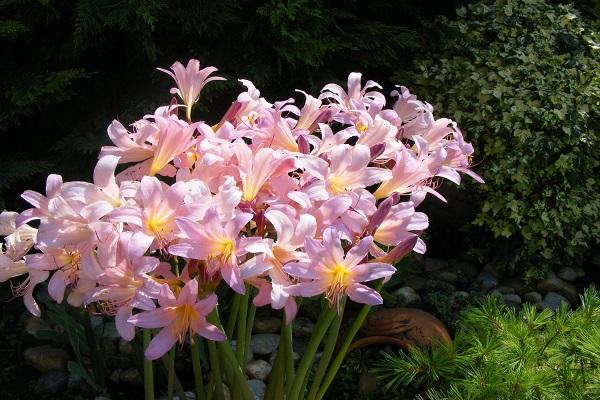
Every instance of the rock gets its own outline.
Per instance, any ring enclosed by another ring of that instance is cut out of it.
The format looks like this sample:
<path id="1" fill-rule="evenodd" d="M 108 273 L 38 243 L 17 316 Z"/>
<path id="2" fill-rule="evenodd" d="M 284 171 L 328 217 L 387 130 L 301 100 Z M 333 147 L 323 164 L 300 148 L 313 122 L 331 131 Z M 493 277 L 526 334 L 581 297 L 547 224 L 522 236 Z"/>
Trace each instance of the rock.
<path id="1" fill-rule="evenodd" d="M 458 301 L 463 301 L 469 298 L 470 296 L 468 292 L 464 291 L 457 291 L 452 294 L 453 300 Z"/>
<path id="2" fill-rule="evenodd" d="M 133 354 L 134 351 L 132 343 L 123 339 L 120 339 L 118 345 L 118 349 L 120 354 L 125 355 L 129 355 Z"/>
<path id="3" fill-rule="evenodd" d="M 255 334 L 251 338 L 250 348 L 253 354 L 258 355 L 268 355 L 275 351 L 279 347 L 280 336 L 277 334 Z"/>
<path id="4" fill-rule="evenodd" d="M 48 345 L 44 345 L 26 349 L 24 352 L 24 358 L 29 363 L 37 370 L 42 373 L 52 371 L 67 371 L 67 364 L 69 357 L 68 353 L 65 350 L 54 348 Z"/>
<path id="5" fill-rule="evenodd" d="M 91 388 L 82 376 L 73 374 L 70 374 L 68 379 L 68 383 L 67 387 L 69 391 L 77 392 L 78 393 L 82 393 L 87 391 Z"/>
<path id="6" fill-rule="evenodd" d="M 102 396 L 97 396 L 92 400 L 110 400 L 110 398 Z"/>
<path id="7" fill-rule="evenodd" d="M 222 383 L 223 389 L 224 400 L 231 400 L 231 392 L 227 385 L 224 383 Z M 191 399 L 195 399 L 195 394 L 194 397 Z M 185 392 L 187 396 L 187 394 L 189 392 Z M 192 394 L 194 394 L 193 391 Z"/>
<path id="8" fill-rule="evenodd" d="M 491 290 L 493 291 L 488 292 L 488 296 L 495 297 L 503 301 L 503 294 L 499 291 L 497 289 Z"/>
<path id="9" fill-rule="evenodd" d="M 562 269 L 557 273 L 557 277 L 566 281 L 573 282 L 578 278 L 578 275 L 574 268 L 566 267 Z"/>
<path id="10" fill-rule="evenodd" d="M 298 354 L 300 358 L 301 357 L 303 356 L 305 352 L 309 342 L 309 338 L 296 337 L 292 342 L 293 352 Z"/>
<path id="11" fill-rule="evenodd" d="M 281 319 L 277 317 L 266 316 L 264 317 L 257 317 L 254 322 L 253 332 L 258 333 L 273 333 L 278 332 L 281 328 Z"/>
<path id="12" fill-rule="evenodd" d="M 185 396 L 185 400 L 195 400 L 196 398 L 195 393 L 192 391 L 184 391 Z M 230 398 L 229 389 L 225 386 L 227 385 L 223 384 L 223 390 L 224 398 L 225 400 L 229 400 Z M 180 400 L 179 396 L 175 394 L 173 396 L 173 400 Z M 157 398 L 157 400 L 167 400 L 167 396 L 165 396 Z M 227 397 L 228 395 L 229 393 L 229 397 Z"/>
<path id="13" fill-rule="evenodd" d="M 119 368 L 119 369 L 114 370 L 111 374 L 109 378 L 110 381 L 115 383 L 119 383 L 120 381 L 120 375 L 122 371 L 123 370 Z"/>
<path id="14" fill-rule="evenodd" d="M 450 261 L 450 264 L 458 275 L 468 280 L 473 280 L 478 275 L 479 271 L 478 267 L 474 264 L 470 262 L 466 261 Z"/>
<path id="15" fill-rule="evenodd" d="M 100 348 L 104 355 L 108 357 L 109 356 L 113 356 L 117 354 L 117 349 L 115 345 L 114 340 L 110 338 L 101 338 L 100 341 Z"/>
<path id="16" fill-rule="evenodd" d="M 24 322 L 24 330 L 28 333 L 35 336 L 37 332 L 47 330 L 51 330 L 50 324 L 44 320 L 38 317 L 33 316 L 29 316 Z"/>
<path id="17" fill-rule="evenodd" d="M 585 270 L 584 269 L 580 267 L 576 267 L 575 269 L 574 267 L 575 273 L 576 271 L 577 278 L 581 278 L 585 276 L 586 274 Z"/>
<path id="18" fill-rule="evenodd" d="M 246 363 L 248 363 L 253 360 L 254 360 L 254 355 L 253 353 L 251 343 L 250 345 L 246 355 Z M 236 340 L 231 340 L 230 343 L 232 349 L 234 353 L 236 352 L 237 344 Z"/>
<path id="19" fill-rule="evenodd" d="M 272 365 L 274 365 L 276 357 L 277 357 L 278 351 L 276 351 L 272 353 L 269 358 L 269 363 Z M 293 360 L 295 364 L 299 361 L 301 357 L 299 353 L 294 352 L 292 353 L 293 357 Z"/>
<path id="20" fill-rule="evenodd" d="M 265 393 L 266 389 L 266 385 L 263 381 L 255 379 L 252 379 L 247 381 L 251 391 L 254 397 L 254 400 L 263 400 L 264 398 Z"/>
<path id="21" fill-rule="evenodd" d="M 482 292 L 486 293 L 487 292 L 498 285 L 499 281 L 498 280 L 494 275 L 489 272 L 484 271 L 478 275 L 477 280 L 480 284 L 482 288 Z"/>
<path id="22" fill-rule="evenodd" d="M 69 376 L 68 372 L 55 370 L 44 373 L 35 383 L 33 387 L 33 393 L 37 396 L 45 398 L 52 397 L 59 395 L 66 389 L 69 380 Z"/>
<path id="23" fill-rule="evenodd" d="M 431 273 L 449 268 L 449 264 L 447 261 L 433 258 L 425 258 L 424 263 L 424 269 L 426 273 L 431 274 Z"/>
<path id="24" fill-rule="evenodd" d="M 314 322 L 308 318 L 304 317 L 296 317 L 293 322 L 293 327 L 292 331 L 294 336 L 299 337 L 311 337 L 314 330 L 315 326 Z"/>
<path id="25" fill-rule="evenodd" d="M 577 291 L 575 287 L 570 283 L 566 282 L 559 278 L 547 278 L 537 284 L 537 288 L 540 292 L 544 293 L 553 292 L 557 292 L 564 296 L 571 302 L 577 301 L 578 297 Z"/>
<path id="26" fill-rule="evenodd" d="M 409 275 L 405 280 L 405 285 L 411 287 L 416 291 L 420 291 L 424 289 L 426 284 L 426 279 L 420 276 L 416 275 Z"/>
<path id="27" fill-rule="evenodd" d="M 522 300 L 520 296 L 516 294 L 503 294 L 502 297 L 507 306 L 513 306 L 511 307 L 519 306 L 522 302 Z"/>
<path id="28" fill-rule="evenodd" d="M 516 278 L 507 278 L 502 281 L 501 286 L 509 287 L 513 289 L 513 293 L 515 293 L 521 296 L 526 292 L 527 292 L 527 289 L 521 280 Z"/>
<path id="29" fill-rule="evenodd" d="M 396 290 L 392 293 L 403 305 L 407 305 L 417 303 L 421 301 L 421 298 L 412 287 L 406 286 L 407 287 L 402 287 Z"/>
<path id="30" fill-rule="evenodd" d="M 428 292 L 445 292 L 449 293 L 453 292 L 457 290 L 456 286 L 453 285 L 447 282 L 435 279 L 428 279 L 426 283 L 425 291 Z"/>
<path id="31" fill-rule="evenodd" d="M 590 262 L 591 264 L 596 266 L 600 266 L 600 253 L 598 253 L 591 257 Z"/>
<path id="32" fill-rule="evenodd" d="M 437 271 L 431 274 L 430 275 L 430 279 L 434 279 L 446 282 L 455 285 L 458 281 L 458 275 L 451 271 L 447 271 L 443 270 L 441 271 Z"/>
<path id="33" fill-rule="evenodd" d="M 496 288 L 500 293 L 505 294 L 515 294 L 515 289 L 511 287 L 507 286 L 499 286 Z"/>
<path id="34" fill-rule="evenodd" d="M 559 294 L 554 292 L 548 292 L 544 297 L 543 301 L 540 306 L 543 308 L 548 308 L 554 310 L 558 310 L 563 302 L 568 306 L 570 302 L 565 298 Z"/>
<path id="35" fill-rule="evenodd" d="M 96 331 L 100 330 L 103 324 L 103 319 L 101 316 L 95 315 L 90 317 L 90 321 L 93 329 Z"/>
<path id="36" fill-rule="evenodd" d="M 266 381 L 272 369 L 271 364 L 264 360 L 254 360 L 246 365 L 245 370 L 249 377 L 253 379 L 258 379 L 262 381 Z"/>
<path id="37" fill-rule="evenodd" d="M 141 376 L 137 368 L 129 368 L 122 371 L 119 375 L 119 379 L 121 383 L 123 383 L 135 386 L 142 385 L 143 381 Z"/>
<path id="38" fill-rule="evenodd" d="M 540 293 L 533 291 L 531 292 L 525 293 L 523 296 L 523 300 L 526 302 L 534 304 L 540 304 L 542 301 L 543 297 Z"/>

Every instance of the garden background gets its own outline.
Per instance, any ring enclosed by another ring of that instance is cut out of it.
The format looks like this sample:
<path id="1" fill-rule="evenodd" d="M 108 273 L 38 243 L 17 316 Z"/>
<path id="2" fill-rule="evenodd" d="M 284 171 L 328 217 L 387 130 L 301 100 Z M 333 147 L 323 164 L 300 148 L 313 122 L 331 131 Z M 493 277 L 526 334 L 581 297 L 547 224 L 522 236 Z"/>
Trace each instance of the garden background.
<path id="1" fill-rule="evenodd" d="M 378 82 L 389 92 L 398 83 L 434 106 L 436 117 L 454 118 L 475 148 L 474 170 L 486 180 L 485 186 L 464 181 L 460 189 L 447 184 L 439 190 L 450 200 L 447 205 L 430 198 L 421 206 L 431 219 L 425 236 L 429 248 L 425 258 L 411 259 L 384 294 L 388 304 L 411 305 L 428 310 L 454 329 L 459 311 L 488 293 L 515 307 L 526 301 L 548 306 L 565 300 L 575 307 L 584 288 L 599 280 L 600 244 L 600 56 L 598 30 L 600 3 L 592 0 L 580 1 L 571 6 L 559 1 L 349 1 L 141 1 L 5 1 L 0 2 L 0 97 L 0 128 L 3 138 L 0 148 L 0 209 L 21 210 L 27 207 L 19 196 L 26 188 L 41 190 L 48 171 L 62 174 L 65 180 L 89 179 L 100 145 L 107 144 L 106 127 L 115 117 L 126 125 L 164 102 L 171 82 L 155 69 L 192 58 L 217 67 L 227 82 L 208 86 L 194 112 L 211 122 L 230 106 L 222 99 L 231 99 L 242 89 L 236 78 L 250 79 L 268 100 L 283 99 L 299 87 L 315 95 L 326 82 L 341 83 L 352 70 Z M 37 396 L 40 374 L 26 364 L 22 351 L 41 342 L 39 337 L 22 333 L 35 330 L 19 301 L 0 303 L 0 349 L 2 353 L 0 381 L 8 398 L 25 399 Z M 366 367 L 350 361 L 334 393 L 338 398 L 352 398 L 353 383 Z M 85 397 L 72 381 L 55 396 Z M 11 299 L 9 287 L 2 285 L 1 300 Z M 118 398 L 121 389 L 112 389 L 113 398 Z M 124 392 L 135 393 L 135 384 Z M 548 292 L 561 296 L 547 299 Z"/>

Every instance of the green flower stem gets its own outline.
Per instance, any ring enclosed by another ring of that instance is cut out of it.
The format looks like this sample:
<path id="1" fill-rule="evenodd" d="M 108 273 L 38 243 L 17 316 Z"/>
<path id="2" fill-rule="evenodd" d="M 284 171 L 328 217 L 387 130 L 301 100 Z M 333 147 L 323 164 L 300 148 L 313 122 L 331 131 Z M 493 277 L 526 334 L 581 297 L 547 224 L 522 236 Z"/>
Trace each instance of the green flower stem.
<path id="1" fill-rule="evenodd" d="M 219 350 L 227 363 L 231 368 L 232 373 L 239 390 L 242 400 L 253 400 L 254 398 L 247 383 L 246 377 L 240 365 L 237 361 L 236 356 L 231 347 L 228 340 L 217 342 Z M 222 330 L 222 325 L 220 321 L 218 310 L 216 307 L 211 314 L 207 317 L 208 322 L 213 324 Z M 208 343 L 214 343 L 210 341 Z"/>
<path id="2" fill-rule="evenodd" d="M 175 393 L 181 398 L 185 398 L 185 394 L 182 386 L 181 383 L 178 378 L 176 373 L 174 371 L 173 376 L 173 384 Z M 161 358 L 161 361 L 167 376 L 168 378 L 169 370 L 169 361 L 168 359 L 169 357 L 170 356 L 166 355 Z"/>
<path id="3" fill-rule="evenodd" d="M 249 288 L 246 286 L 244 295 L 242 296 L 238 318 L 237 324 L 236 347 L 236 354 L 239 365 L 244 366 L 245 364 L 245 356 L 244 352 L 246 344 L 246 331 L 247 317 L 249 294 Z"/>
<path id="4" fill-rule="evenodd" d="M 250 302 L 247 320 L 246 331 L 245 345 L 244 352 L 244 357 L 248 354 L 254 322 L 256 313 L 256 306 L 251 302 L 252 298 L 249 299 Z"/>
<path id="5" fill-rule="evenodd" d="M 364 305 L 351 326 L 342 344 L 339 348 L 336 356 L 332 362 L 325 377 L 322 385 L 317 394 L 316 399 L 321 400 L 335 377 L 355 336 L 362 325 L 371 308 L 369 305 Z M 376 283 L 374 288 L 378 293 L 383 286 L 383 278 Z"/>
<path id="6" fill-rule="evenodd" d="M 242 296 L 238 294 L 234 294 L 233 299 L 233 303 L 229 315 L 225 332 L 229 340 L 233 337 L 235 327 L 240 307 L 240 304 Z"/>
<path id="7" fill-rule="evenodd" d="M 173 398 L 174 387 L 175 363 L 175 346 L 168 351 L 167 366 L 167 399 L 172 400 Z"/>
<path id="8" fill-rule="evenodd" d="M 327 335 L 322 356 L 319 363 L 308 394 L 307 399 L 310 400 L 314 399 L 324 376 L 334 351 L 337 341 L 342 320 L 345 301 L 342 304 L 342 308 L 341 315 L 336 315 Z"/>
<path id="9" fill-rule="evenodd" d="M 280 346 L 280 350 L 284 351 L 282 355 L 285 363 L 284 367 L 285 369 L 285 379 L 288 386 L 291 386 L 294 379 L 295 374 L 294 367 L 293 350 L 292 337 L 292 324 L 287 324 L 284 315 L 284 319 L 282 323 L 281 342 Z M 282 350 L 282 345 L 284 346 Z"/>
<path id="10" fill-rule="evenodd" d="M 315 328 L 300 364 L 293 382 L 293 386 L 288 384 L 288 396 L 289 400 L 300 400 L 303 396 L 303 389 L 305 378 L 312 364 L 314 356 L 319 346 L 329 327 L 336 315 L 336 309 L 325 306 L 320 315 L 316 324 Z"/>
<path id="11" fill-rule="evenodd" d="M 205 390 L 204 385 L 202 374 L 202 369 L 200 359 L 200 354 L 199 347 L 200 339 L 197 335 L 192 338 L 191 349 L 191 354 L 193 370 L 194 379 L 196 392 L 196 400 L 206 400 Z"/>
<path id="12" fill-rule="evenodd" d="M 283 384 L 279 384 L 283 381 L 284 370 L 283 372 L 284 360 L 283 353 L 280 346 L 279 350 L 275 359 L 271 373 L 269 376 L 264 400 L 274 400 L 283 398 L 283 394 L 281 389 L 281 392 L 277 392 L 277 388 L 283 388 Z"/>
<path id="13" fill-rule="evenodd" d="M 213 379 L 214 389 L 216 400 L 224 400 L 224 396 L 222 382 L 222 375 L 219 357 L 215 343 L 215 342 L 209 340 L 208 343 L 209 355 L 211 367 L 211 371 L 213 375 Z"/>
<path id="14" fill-rule="evenodd" d="M 145 355 L 143 361 L 144 378 L 144 382 L 145 400 L 154 400 L 154 391 L 153 372 L 153 368 L 152 361 L 145 358 Z M 143 329 L 143 347 L 145 351 L 150 343 L 151 337 L 151 332 L 147 329 Z"/>

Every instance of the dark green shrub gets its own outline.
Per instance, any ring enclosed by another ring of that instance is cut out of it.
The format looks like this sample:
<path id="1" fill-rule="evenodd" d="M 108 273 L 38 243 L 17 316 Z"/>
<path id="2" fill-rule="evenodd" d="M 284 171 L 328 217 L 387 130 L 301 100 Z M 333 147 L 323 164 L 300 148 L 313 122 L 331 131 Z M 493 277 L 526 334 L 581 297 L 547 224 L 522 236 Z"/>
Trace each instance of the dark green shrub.
<path id="1" fill-rule="evenodd" d="M 504 399 L 518 400 L 523 399 L 600 399 L 600 297 L 596 289 L 592 287 L 582 297 L 582 304 L 575 312 L 563 308 L 555 313 L 547 309 L 540 312 L 532 305 L 527 305 L 518 313 L 502 304 L 495 297 L 488 297 L 481 306 L 464 311 L 461 317 L 461 325 L 452 344 L 435 344 L 431 350 L 415 348 L 408 354 L 383 353 L 383 358 L 378 364 L 378 375 L 390 393 L 401 386 L 420 385 L 422 399 L 469 399 L 473 400 Z"/>
<path id="2" fill-rule="evenodd" d="M 556 265 L 580 261 L 585 252 L 600 241 L 600 159 L 598 153 L 600 134 L 600 37 L 571 6 L 548 4 L 541 0 L 498 0 L 481 2 L 458 10 L 456 20 L 441 19 L 436 28 L 440 37 L 439 46 L 416 62 L 418 73 L 412 77 L 418 83 L 414 90 L 431 101 L 441 115 L 453 115 L 475 145 L 482 165 L 476 170 L 487 180 L 485 185 L 466 185 L 474 194 L 478 210 L 474 224 L 483 226 L 492 238 L 507 238 L 510 265 L 521 270 L 531 278 Z M 499 243 L 496 239 L 480 243 Z"/>

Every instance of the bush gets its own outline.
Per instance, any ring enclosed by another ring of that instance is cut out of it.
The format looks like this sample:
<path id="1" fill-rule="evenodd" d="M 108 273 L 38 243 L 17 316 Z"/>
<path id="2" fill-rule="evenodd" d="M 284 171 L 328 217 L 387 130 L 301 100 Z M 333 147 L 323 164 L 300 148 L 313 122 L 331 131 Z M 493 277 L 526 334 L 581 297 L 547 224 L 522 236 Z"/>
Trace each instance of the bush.
<path id="1" fill-rule="evenodd" d="M 581 262 L 586 251 L 600 242 L 600 163 L 597 148 L 600 137 L 600 38 L 570 6 L 548 4 L 541 0 L 498 0 L 494 2 L 480 2 L 458 10 L 455 22 L 442 18 L 436 28 L 440 36 L 439 45 L 416 62 L 418 73 L 413 77 L 420 93 L 429 98 L 442 115 L 455 115 L 458 123 L 474 141 L 474 145 L 482 157 L 479 171 L 486 181 L 485 185 L 466 185 L 476 193 L 475 204 L 478 209 L 475 224 L 483 226 L 490 236 L 507 239 L 509 265 L 523 271 L 530 279 L 539 276 L 549 268 L 560 264 Z M 482 243 L 498 243 L 498 240 L 482 240 Z"/>
<path id="2" fill-rule="evenodd" d="M 539 312 L 534 305 L 527 305 L 518 313 L 502 304 L 496 297 L 489 297 L 478 307 L 466 310 L 461 317 L 461 325 L 453 344 L 436 344 L 430 349 L 414 348 L 410 354 L 384 353 L 383 358 L 378 364 L 378 374 L 388 391 L 402 386 L 417 385 L 421 390 L 421 399 L 513 399 L 583 399 L 600 398 L 600 296 L 592 286 L 582 297 L 582 306 L 573 312 L 563 308 L 555 313 L 547 309 Z"/>

